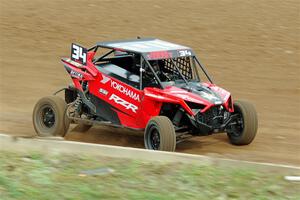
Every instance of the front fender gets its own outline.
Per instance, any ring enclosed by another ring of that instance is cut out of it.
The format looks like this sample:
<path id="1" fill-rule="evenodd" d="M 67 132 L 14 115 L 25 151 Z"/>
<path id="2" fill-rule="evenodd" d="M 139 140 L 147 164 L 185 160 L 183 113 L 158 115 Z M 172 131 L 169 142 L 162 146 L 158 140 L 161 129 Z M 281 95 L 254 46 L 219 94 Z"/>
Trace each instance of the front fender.
<path id="1" fill-rule="evenodd" d="M 146 89 L 145 90 L 144 98 L 148 98 L 148 99 L 153 101 L 155 102 L 166 103 L 179 104 L 190 116 L 194 116 L 195 115 L 194 113 L 186 103 L 185 101 L 179 98 L 169 97 L 168 95 L 164 94 L 160 94 L 157 92 L 150 91 Z"/>

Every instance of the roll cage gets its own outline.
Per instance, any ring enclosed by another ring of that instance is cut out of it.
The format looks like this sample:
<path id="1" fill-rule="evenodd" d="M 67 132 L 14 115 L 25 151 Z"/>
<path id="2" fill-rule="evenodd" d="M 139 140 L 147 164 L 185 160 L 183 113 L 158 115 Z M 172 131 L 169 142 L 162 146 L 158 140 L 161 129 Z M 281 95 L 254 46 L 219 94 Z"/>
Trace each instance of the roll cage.
<path id="1" fill-rule="evenodd" d="M 133 73 L 139 76 L 139 86 L 135 88 L 142 90 L 144 88 L 143 81 L 144 76 L 143 75 L 147 70 L 151 72 L 154 77 L 153 79 L 157 82 L 157 87 L 164 89 L 166 84 L 163 84 L 165 81 L 160 78 L 156 72 L 152 64 L 155 61 L 159 61 L 164 64 L 164 69 L 172 73 L 177 75 L 177 77 L 187 84 L 192 80 L 196 80 L 200 81 L 199 68 L 202 71 L 209 82 L 213 83 L 212 79 L 211 79 L 206 70 L 199 60 L 196 56 L 191 49 L 170 49 L 155 51 L 155 48 L 151 51 L 139 51 L 135 49 L 118 48 L 108 42 L 103 43 L 99 43 L 88 50 L 88 52 L 93 51 L 95 55 L 99 48 L 105 49 L 109 50 L 109 51 L 93 59 L 92 62 L 97 66 L 98 63 L 105 62 L 118 63 L 117 65 L 128 70 L 125 65 L 126 63 L 125 58 L 132 58 L 133 63 L 135 69 L 130 71 L 134 71 Z M 125 61 L 123 67 L 121 61 Z M 137 40 L 132 40 L 130 42 L 134 42 Z M 114 54 L 116 54 L 112 57 L 109 57 Z M 138 39 L 137 41 L 143 41 Z M 121 62 L 115 62 L 119 60 Z M 148 41 L 149 39 L 144 40 Z"/>

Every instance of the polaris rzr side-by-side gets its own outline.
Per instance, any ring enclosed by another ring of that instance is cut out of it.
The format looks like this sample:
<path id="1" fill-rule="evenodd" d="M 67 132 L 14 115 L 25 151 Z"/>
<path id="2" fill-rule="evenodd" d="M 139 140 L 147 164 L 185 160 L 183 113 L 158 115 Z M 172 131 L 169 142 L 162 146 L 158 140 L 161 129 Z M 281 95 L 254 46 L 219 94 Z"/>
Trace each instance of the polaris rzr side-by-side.
<path id="1" fill-rule="evenodd" d="M 237 145 L 246 145 L 252 142 L 256 134 L 258 123 L 257 116 L 254 106 L 246 101 L 233 101 L 229 92 L 215 85 L 191 48 L 156 39 L 148 38 L 121 41 L 101 42 L 89 49 L 84 48 L 76 44 L 72 44 L 70 58 L 63 58 L 62 61 L 66 70 L 70 75 L 73 83 L 50 96 L 40 99 L 35 106 L 33 113 L 33 122 L 35 130 L 39 136 L 51 136 L 58 135 L 63 136 L 67 133 L 70 123 L 75 123 L 80 125 L 84 132 L 94 125 L 103 125 L 144 131 L 144 138 L 145 148 L 155 150 L 174 151 L 177 143 L 193 136 L 200 136 L 226 132 L 231 143 Z M 65 92 L 64 99 L 55 95 L 61 91 Z"/>

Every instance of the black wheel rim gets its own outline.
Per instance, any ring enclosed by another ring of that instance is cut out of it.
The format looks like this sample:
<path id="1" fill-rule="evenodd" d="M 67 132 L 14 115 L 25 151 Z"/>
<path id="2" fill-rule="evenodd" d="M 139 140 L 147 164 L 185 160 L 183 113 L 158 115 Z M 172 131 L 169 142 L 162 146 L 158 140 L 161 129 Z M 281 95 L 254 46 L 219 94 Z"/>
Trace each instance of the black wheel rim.
<path id="1" fill-rule="evenodd" d="M 149 147 L 154 150 L 159 150 L 160 144 L 160 135 L 158 129 L 154 126 L 152 126 L 149 131 L 148 140 Z"/>
<path id="2" fill-rule="evenodd" d="M 231 126 L 231 130 L 230 132 L 232 136 L 237 137 L 241 136 L 244 129 L 244 124 L 243 117 L 241 113 L 238 113 L 238 116 L 236 120 L 234 125 Z"/>
<path id="3" fill-rule="evenodd" d="M 46 105 L 41 108 L 40 117 L 40 121 L 41 125 L 45 128 L 51 129 L 55 124 L 55 116 L 53 108 L 49 105 Z"/>

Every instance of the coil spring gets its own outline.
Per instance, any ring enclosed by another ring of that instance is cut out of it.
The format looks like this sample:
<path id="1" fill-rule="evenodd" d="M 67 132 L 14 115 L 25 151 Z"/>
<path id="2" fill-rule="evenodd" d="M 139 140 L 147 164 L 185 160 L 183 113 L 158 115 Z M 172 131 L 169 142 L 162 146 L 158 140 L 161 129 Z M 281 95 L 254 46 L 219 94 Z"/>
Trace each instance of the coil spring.
<path id="1" fill-rule="evenodd" d="M 78 95 L 75 101 L 74 105 L 75 111 L 79 113 L 81 110 L 82 100 L 79 94 Z"/>

